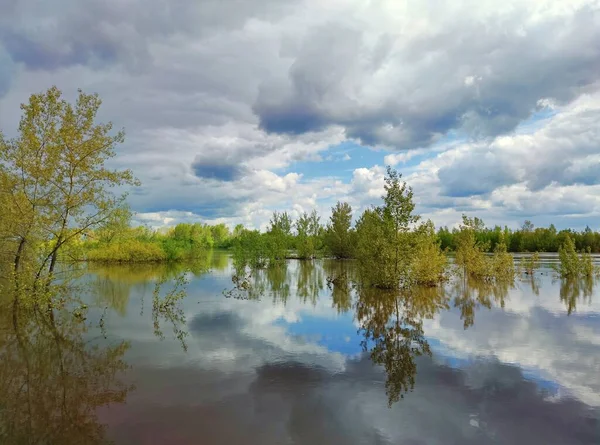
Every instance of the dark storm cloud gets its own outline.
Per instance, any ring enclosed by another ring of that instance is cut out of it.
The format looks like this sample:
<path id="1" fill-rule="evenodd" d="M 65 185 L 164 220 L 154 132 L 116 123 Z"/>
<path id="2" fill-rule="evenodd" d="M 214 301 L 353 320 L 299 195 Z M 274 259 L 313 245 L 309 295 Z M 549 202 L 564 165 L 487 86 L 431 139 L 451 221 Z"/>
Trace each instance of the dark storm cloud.
<path id="1" fill-rule="evenodd" d="M 263 84 L 254 107 L 262 125 L 267 131 L 296 134 L 334 124 L 344 125 L 349 137 L 355 137 L 367 144 L 386 144 L 403 149 L 428 145 L 450 130 L 459 129 L 475 136 L 493 136 L 513 129 L 535 109 L 540 98 L 552 97 L 560 102 L 572 100 L 586 87 L 600 79 L 600 13 L 597 7 L 582 7 L 567 23 L 564 18 L 523 25 L 524 31 L 518 31 L 518 26 L 526 17 L 515 16 L 480 26 L 474 22 L 457 23 L 431 35 L 408 41 L 397 52 L 384 51 L 374 64 L 364 56 L 374 51 L 366 47 L 360 32 L 351 28 L 332 26 L 313 29 L 295 55 L 286 80 Z M 365 92 L 383 67 L 397 73 L 398 81 L 373 87 L 390 88 L 374 98 Z"/>

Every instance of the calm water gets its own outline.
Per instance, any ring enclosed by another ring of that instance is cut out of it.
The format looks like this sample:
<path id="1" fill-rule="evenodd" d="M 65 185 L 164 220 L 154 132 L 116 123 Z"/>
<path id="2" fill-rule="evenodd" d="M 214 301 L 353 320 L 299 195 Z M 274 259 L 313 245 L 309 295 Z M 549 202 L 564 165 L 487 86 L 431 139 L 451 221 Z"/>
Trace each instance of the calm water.
<path id="1" fill-rule="evenodd" d="M 554 279 L 550 268 L 543 266 L 534 279 L 524 278 L 513 288 L 491 288 L 471 283 L 451 283 L 444 291 L 426 290 L 407 298 L 371 291 L 354 291 L 343 278 L 352 278 L 352 262 L 317 261 L 310 263 L 291 261 L 284 270 L 264 272 L 233 288 L 231 262 L 227 255 L 215 254 L 210 260 L 212 269 L 205 274 L 200 264 L 188 277 L 187 294 L 179 309 L 153 317 L 153 284 L 162 275 L 178 272 L 160 267 L 115 267 L 91 269 L 83 280 L 90 288 L 86 332 L 64 331 L 77 337 L 61 360 L 57 361 L 52 339 L 31 341 L 26 361 L 16 352 L 6 355 L 0 373 L 6 409 L 21 410 L 24 424 L 32 403 L 36 426 L 24 430 L 41 438 L 36 443 L 50 443 L 47 437 L 71 437 L 73 443 L 92 443 L 98 425 L 107 424 L 105 433 L 115 444 L 266 444 L 600 444 L 600 296 L 594 282 L 569 283 Z M 14 388 L 25 369 L 36 394 L 32 402 Z M 69 428 L 65 416 L 85 426 L 67 432 L 47 432 L 45 428 Z M 9 349 L 10 328 L 5 324 L 0 346 Z M 338 277 L 334 284 L 328 283 L 328 277 Z"/>

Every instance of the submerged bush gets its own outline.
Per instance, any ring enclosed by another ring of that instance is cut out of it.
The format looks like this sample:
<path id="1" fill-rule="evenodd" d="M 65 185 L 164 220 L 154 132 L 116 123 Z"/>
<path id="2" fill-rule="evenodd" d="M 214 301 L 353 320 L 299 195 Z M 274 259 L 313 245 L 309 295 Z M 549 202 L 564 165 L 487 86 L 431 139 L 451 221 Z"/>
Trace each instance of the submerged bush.
<path id="1" fill-rule="evenodd" d="M 559 275 L 564 278 L 591 277 L 596 273 L 596 269 L 593 263 L 591 253 L 589 248 L 580 255 L 577 252 L 573 241 L 568 235 L 559 249 L 559 264 L 556 268 Z"/>
<path id="2" fill-rule="evenodd" d="M 483 225 L 482 221 L 476 218 L 469 218 L 463 215 L 463 220 L 457 240 L 456 263 L 462 271 L 465 276 L 477 279 L 489 281 L 509 281 L 514 280 L 515 269 L 513 256 L 507 251 L 507 247 L 501 234 L 498 242 L 491 257 L 485 253 L 488 249 L 488 244 L 479 242 L 476 237 L 477 230 Z"/>
<path id="3" fill-rule="evenodd" d="M 538 252 L 534 252 L 533 254 L 527 257 L 522 259 L 521 263 L 521 267 L 527 275 L 533 275 L 535 269 L 539 268 L 540 260 L 540 256 Z"/>
<path id="4" fill-rule="evenodd" d="M 440 247 L 440 243 L 435 234 L 435 230 L 433 222 L 429 221 L 423 224 L 415 234 L 415 245 L 411 267 L 412 283 L 417 285 L 428 286 L 435 286 L 445 279 L 445 275 L 447 264 L 447 257 Z"/>
<path id="5" fill-rule="evenodd" d="M 490 275 L 494 279 L 498 281 L 504 281 L 509 282 L 514 280 L 515 272 L 513 256 L 509 253 L 508 253 L 506 244 L 501 240 L 496 246 L 493 256 L 487 260 L 491 262 Z"/>

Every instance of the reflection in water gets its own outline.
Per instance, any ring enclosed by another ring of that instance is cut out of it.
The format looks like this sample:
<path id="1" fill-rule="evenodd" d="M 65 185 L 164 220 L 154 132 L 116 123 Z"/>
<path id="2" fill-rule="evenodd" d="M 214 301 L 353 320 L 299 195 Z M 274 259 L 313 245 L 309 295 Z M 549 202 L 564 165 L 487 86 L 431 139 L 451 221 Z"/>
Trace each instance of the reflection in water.
<path id="1" fill-rule="evenodd" d="M 514 287 L 514 283 L 505 281 L 494 281 L 492 282 L 465 277 L 454 281 L 451 286 L 451 291 L 454 296 L 454 306 L 460 309 L 461 317 L 465 330 L 474 324 L 475 311 L 483 307 L 491 310 L 493 303 L 504 309 L 509 290 Z"/>
<path id="2" fill-rule="evenodd" d="M 126 402 L 98 414 L 109 425 L 108 434 L 118 444 L 150 443 L 263 444 L 299 443 L 356 444 L 362 443 L 401 444 L 449 443 L 484 444 L 593 444 L 598 443 L 599 407 L 597 307 L 583 308 L 579 297 L 590 293 L 590 283 L 562 283 L 561 296 L 583 315 L 567 319 L 559 294 L 559 280 L 551 285 L 550 276 L 539 274 L 534 284 L 525 279 L 514 292 L 510 287 L 456 279 L 443 287 L 413 288 L 402 293 L 362 287 L 357 281 L 355 261 L 291 261 L 284 267 L 237 274 L 240 295 L 261 301 L 233 301 L 215 297 L 231 282 L 229 274 L 215 273 L 197 279 L 176 269 L 160 266 L 96 269 L 84 279 L 100 296 L 91 296 L 99 305 L 85 314 L 93 325 L 105 307 L 107 338 L 131 340 L 106 348 L 91 346 L 104 338 L 87 330 L 83 319 L 56 311 L 54 322 L 42 313 L 19 311 L 15 330 L 10 307 L 0 310 L 0 444 L 102 443 L 103 431 L 93 412 L 105 403 L 122 402 L 130 389 L 119 383 L 125 351 L 131 368 L 126 378 L 135 382 L 138 389 Z M 190 336 L 181 338 L 190 351 L 186 353 L 174 342 L 157 342 L 152 334 L 153 326 L 158 336 L 190 330 Z M 533 285 L 550 298 L 535 298 Z M 145 299 L 145 320 L 138 317 Z"/>
<path id="3" fill-rule="evenodd" d="M 476 311 L 483 307 L 491 310 L 493 305 L 503 308 L 510 289 L 514 286 L 514 282 L 497 280 L 491 282 L 469 278 L 457 278 L 442 286 L 427 287 L 417 286 L 404 290 L 392 291 L 361 285 L 355 262 L 325 260 L 321 262 L 309 261 L 293 261 L 276 267 L 253 270 L 242 264 L 234 265 L 233 288 L 225 292 L 226 296 L 242 299 L 258 299 L 270 295 L 274 303 L 286 304 L 292 289 L 302 303 L 314 306 L 325 287 L 330 291 L 333 306 L 341 315 L 355 308 L 355 319 L 359 325 L 359 331 L 363 337 L 361 344 L 364 351 L 369 353 L 372 362 L 383 366 L 387 374 L 386 389 L 390 405 L 402 398 L 403 394 L 414 387 L 416 370 L 415 356 L 432 354 L 423 329 L 423 320 L 434 318 L 440 311 L 450 309 L 450 301 L 459 309 L 465 330 L 473 325 Z"/>
<path id="4" fill-rule="evenodd" d="M 154 335 L 163 340 L 165 337 L 161 327 L 161 322 L 171 324 L 174 336 L 179 340 L 184 351 L 187 351 L 187 345 L 185 339 L 188 335 L 186 328 L 186 319 L 185 314 L 180 304 L 187 294 L 186 287 L 188 283 L 184 275 L 181 275 L 174 280 L 171 288 L 164 291 L 163 287 L 168 279 L 163 278 L 157 282 L 153 293 L 152 316 L 154 331 Z M 143 314 L 143 305 L 142 307 L 142 316 Z"/>
<path id="5" fill-rule="evenodd" d="M 358 300 L 356 306 L 356 318 L 359 323 L 364 339 L 361 344 L 365 351 L 369 351 L 371 360 L 376 364 L 383 365 L 387 374 L 386 385 L 386 393 L 390 405 L 403 397 L 403 393 L 414 388 L 416 370 L 415 357 L 425 354 L 431 354 L 428 342 L 424 336 L 422 320 L 415 316 L 405 295 L 392 291 L 360 286 L 358 290 Z"/>
<path id="6" fill-rule="evenodd" d="M 569 315 L 575 311 L 579 298 L 590 305 L 595 283 L 595 278 L 591 277 L 576 278 L 571 277 L 567 278 L 560 279 L 560 298 L 567 309 Z"/>
<path id="7" fill-rule="evenodd" d="M 119 382 L 117 376 L 128 367 L 122 359 L 129 345 L 123 341 L 111 346 L 100 346 L 84 339 L 87 328 L 82 318 L 65 311 L 56 311 L 53 316 L 44 311 L 20 309 L 17 304 L 2 308 L 0 319 L 2 331 L 0 338 L 0 444 L 104 444 L 104 427 L 97 421 L 96 408 L 114 403 L 123 403 L 131 388 Z"/>
<path id="8" fill-rule="evenodd" d="M 315 260 L 299 261 L 297 284 L 297 295 L 303 303 L 311 302 L 312 306 L 315 306 L 319 297 L 319 292 L 324 288 L 324 278 L 323 269 L 320 267 L 315 267 Z"/>
<path id="9" fill-rule="evenodd" d="M 390 406 L 403 397 L 403 393 L 414 389 L 416 368 L 415 357 L 425 354 L 431 355 L 431 351 L 423 330 L 423 320 L 432 318 L 442 309 L 448 309 L 447 297 L 442 287 L 416 287 L 403 291 L 393 291 L 361 286 L 359 284 L 356 308 L 356 318 L 360 325 L 360 331 L 364 337 L 362 344 L 363 350 L 368 351 L 373 363 L 383 365 L 386 372 L 386 392 Z"/>
<path id="10" fill-rule="evenodd" d="M 524 280 L 523 278 L 522 281 L 527 282 L 529 285 L 531 289 L 533 295 L 539 296 L 540 286 L 539 278 L 534 275 L 535 274 L 527 274 Z"/>
<path id="11" fill-rule="evenodd" d="M 287 263 L 279 264 L 260 269 L 251 269 L 243 263 L 234 262 L 234 272 L 232 276 L 233 288 L 224 291 L 224 296 L 239 299 L 259 300 L 264 296 L 270 296 L 274 304 L 286 304 L 291 294 L 292 288 L 297 290 L 296 294 L 305 301 L 310 298 L 314 302 L 318 297 L 318 291 L 319 285 L 315 283 L 317 270 L 313 265 L 311 269 L 310 264 L 300 266 L 297 261 L 293 268 Z"/>
<path id="12" fill-rule="evenodd" d="M 331 291 L 332 305 L 337 311 L 339 315 L 348 312 L 352 306 L 352 273 L 353 269 L 352 264 L 347 261 L 339 261 L 327 260 L 322 264 L 327 277 L 327 288 Z"/>

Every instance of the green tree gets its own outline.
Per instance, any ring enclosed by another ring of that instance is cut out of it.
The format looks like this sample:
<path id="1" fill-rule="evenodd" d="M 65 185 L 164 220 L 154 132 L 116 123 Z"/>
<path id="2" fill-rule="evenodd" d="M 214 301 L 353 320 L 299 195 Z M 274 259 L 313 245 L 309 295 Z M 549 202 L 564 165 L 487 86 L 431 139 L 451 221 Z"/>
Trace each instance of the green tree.
<path id="1" fill-rule="evenodd" d="M 296 222 L 297 238 L 297 245 L 298 257 L 301 259 L 311 259 L 316 257 L 317 251 L 321 249 L 322 245 L 320 238 L 321 232 L 320 218 L 315 209 L 309 214 L 305 211 Z"/>
<path id="2" fill-rule="evenodd" d="M 102 101 L 96 94 L 86 94 L 81 91 L 75 104 L 67 102 L 55 86 L 43 93 L 31 95 L 28 103 L 21 106 L 22 114 L 17 138 L 10 140 L 0 137 L 0 163 L 2 167 L 3 185 L 12 184 L 11 188 L 4 191 L 12 221 L 4 225 L 9 227 L 10 232 L 7 236 L 13 242 L 12 263 L 15 271 L 22 271 L 24 257 L 30 260 L 28 269 L 32 272 L 34 287 L 40 282 L 51 284 L 59 255 L 63 246 L 79 238 L 83 233 L 100 226 L 111 218 L 126 197 L 113 194 L 111 188 L 138 184 L 130 170 L 115 170 L 107 168 L 105 163 L 115 155 L 115 147 L 123 141 L 125 134 L 121 131 L 114 134 L 112 123 L 100 124 L 95 121 Z"/>
<path id="3" fill-rule="evenodd" d="M 489 271 L 485 253 L 488 249 L 487 243 L 482 243 L 477 240 L 477 231 L 481 230 L 483 223 L 479 218 L 470 218 L 463 214 L 463 221 L 460 227 L 460 230 L 456 237 L 456 264 L 462 269 L 465 276 L 470 276 L 480 278 L 489 275 Z"/>
<path id="4" fill-rule="evenodd" d="M 347 203 L 338 202 L 333 208 L 331 216 L 325 232 L 324 242 L 327 249 L 333 257 L 341 259 L 346 259 L 354 256 L 354 245 L 355 239 L 354 232 L 351 227 L 352 223 L 352 207 Z"/>
<path id="5" fill-rule="evenodd" d="M 266 238 L 270 258 L 271 258 L 270 264 L 273 265 L 277 262 L 283 261 L 287 257 L 287 252 L 290 247 L 292 235 L 291 232 L 293 223 L 291 218 L 287 212 L 280 213 L 278 212 L 273 212 Z"/>
<path id="6" fill-rule="evenodd" d="M 363 279 L 367 281 L 373 286 L 390 289 L 411 285 L 411 263 L 415 249 L 414 238 L 410 232 L 413 225 L 419 220 L 419 216 L 414 214 L 413 191 L 401 179 L 401 175 L 390 167 L 388 167 L 384 186 L 386 193 L 383 197 L 384 205 L 365 211 L 357 223 L 357 254 Z"/>

